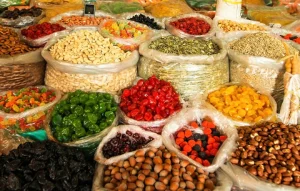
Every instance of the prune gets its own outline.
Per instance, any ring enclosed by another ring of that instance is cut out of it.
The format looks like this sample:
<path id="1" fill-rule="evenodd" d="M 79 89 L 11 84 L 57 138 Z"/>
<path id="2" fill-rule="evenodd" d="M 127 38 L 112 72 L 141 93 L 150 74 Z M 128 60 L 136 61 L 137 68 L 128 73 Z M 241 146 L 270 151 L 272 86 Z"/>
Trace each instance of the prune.
<path id="1" fill-rule="evenodd" d="M 70 190 L 74 191 L 85 190 L 91 190 L 92 182 L 94 171 L 94 162 L 91 158 L 86 158 L 82 152 L 77 149 L 63 146 L 53 142 L 46 141 L 46 142 L 27 143 L 18 147 L 18 149 L 14 150 L 8 155 L 4 156 L 0 156 L 0 191 L 11 191 L 15 190 L 30 191 L 40 190 L 47 191 L 63 191 Z"/>

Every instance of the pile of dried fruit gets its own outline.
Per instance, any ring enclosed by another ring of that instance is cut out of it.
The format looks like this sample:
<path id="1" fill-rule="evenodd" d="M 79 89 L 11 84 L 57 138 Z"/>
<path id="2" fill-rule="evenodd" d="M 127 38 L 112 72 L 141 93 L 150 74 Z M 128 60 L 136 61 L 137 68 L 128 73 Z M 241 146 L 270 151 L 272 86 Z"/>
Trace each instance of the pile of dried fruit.
<path id="1" fill-rule="evenodd" d="M 235 120 L 239 121 L 250 122 L 250 123 L 254 122 L 258 122 L 272 115 L 273 111 L 270 100 L 269 100 L 268 96 L 259 93 L 251 87 L 243 85 L 230 85 L 221 88 L 218 90 L 211 92 L 208 96 L 207 101 L 214 106 L 214 107 L 225 115 L 230 117 Z"/>
<path id="2" fill-rule="evenodd" d="M 3 18 L 12 19 L 16 19 L 20 17 L 30 16 L 33 17 L 37 17 L 41 15 L 42 14 L 42 10 L 41 8 L 33 7 L 29 9 L 24 9 L 18 10 L 20 9 L 15 9 L 12 11 L 8 10 L 4 11 L 4 12 L 1 17 Z"/>
<path id="3" fill-rule="evenodd" d="M 280 35 L 281 37 L 287 40 L 291 40 L 298 44 L 300 44 L 300 37 L 298 36 L 296 36 L 291 34 L 287 34 L 285 35 Z"/>
<path id="4" fill-rule="evenodd" d="M 74 141 L 78 139 L 86 136 L 95 134 L 100 132 L 111 125 L 115 119 L 116 115 L 117 105 L 114 99 L 110 94 L 106 93 L 102 93 L 84 92 L 78 90 L 68 95 L 67 99 L 60 101 L 55 107 L 52 114 L 51 123 L 51 128 L 56 139 L 61 142 L 65 142 Z"/>
<path id="5" fill-rule="evenodd" d="M 23 29 L 21 30 L 21 34 L 26 37 L 31 39 L 35 39 L 42 38 L 40 37 L 46 36 L 59 31 L 65 30 L 65 28 L 58 24 L 54 24 L 46 22 L 43 22 L 45 23 L 33 25 L 27 28 L 28 29 Z"/>
<path id="6" fill-rule="evenodd" d="M 110 158 L 116 156 L 121 155 L 128 152 L 134 151 L 141 148 L 153 140 L 155 139 L 152 137 L 147 138 L 147 139 L 142 135 L 138 133 L 134 133 L 128 130 L 127 129 L 126 134 L 117 133 L 116 137 L 113 138 L 103 145 L 103 154 L 105 158 Z"/>
<path id="7" fill-rule="evenodd" d="M 149 17 L 142 14 L 138 14 L 140 15 L 135 15 L 132 17 L 127 20 L 129 20 L 137 22 L 143 24 L 148 25 L 146 26 L 153 28 L 151 29 L 161 30 L 162 28 L 162 27 L 158 25 L 158 24 L 154 19 Z"/>
<path id="8" fill-rule="evenodd" d="M 220 27 L 224 32 L 241 31 L 264 31 L 267 29 L 264 27 L 256 24 L 248 23 L 240 23 L 235 21 L 229 20 L 222 20 L 218 21 L 218 27 Z"/>
<path id="9" fill-rule="evenodd" d="M 100 25 L 100 23 L 105 19 L 109 17 L 96 17 L 80 16 L 76 16 L 72 15 L 74 16 L 66 16 L 62 17 L 62 19 L 56 22 L 64 24 L 71 27 L 72 26 L 96 26 Z"/>
<path id="10" fill-rule="evenodd" d="M 188 125 L 195 129 L 186 128 L 184 127 L 178 131 L 174 134 L 175 142 L 180 148 L 183 153 L 204 166 L 210 166 L 219 149 L 223 142 L 227 139 L 227 135 L 222 135 L 216 128 L 215 124 L 209 120 L 203 120 L 201 124 L 201 129 L 203 130 L 203 134 L 198 133 L 193 130 L 199 129 L 199 125 L 195 120 Z"/>
<path id="11" fill-rule="evenodd" d="M 0 190 L 35 190 L 40 191 L 45 190 L 49 191 L 54 190 L 79 190 L 86 191 L 91 190 L 91 186 L 93 181 L 94 169 L 94 162 L 86 158 L 82 152 L 75 148 L 60 146 L 62 145 L 56 143 L 46 141 L 48 142 L 41 142 L 25 143 L 19 146 L 18 149 L 12 151 L 7 155 L 0 156 Z"/>
<path id="12" fill-rule="evenodd" d="M 250 126 L 238 128 L 239 139 L 238 142 L 238 149 L 232 154 L 231 163 L 240 166 L 248 171 L 249 173 L 262 179 L 270 181 L 276 184 L 281 184 L 293 186 L 300 188 L 300 157 L 299 153 L 300 147 L 300 125 L 287 126 L 281 123 L 267 123 L 251 127 Z"/>
<path id="13" fill-rule="evenodd" d="M 115 163 L 106 167 L 104 174 L 104 185 L 105 189 L 122 191 L 133 190 L 156 190 L 160 191 L 169 190 L 176 190 L 180 191 L 189 190 L 198 190 L 213 191 L 217 183 L 216 175 L 213 173 L 206 173 L 201 169 L 194 166 L 187 161 L 179 159 L 176 153 L 168 151 L 163 145 L 159 148 L 152 148 L 145 153 L 143 150 L 138 150 L 135 155 L 126 160 Z"/>
<path id="14" fill-rule="evenodd" d="M 179 96 L 169 82 L 162 80 L 157 79 L 154 75 L 147 80 L 140 79 L 138 83 L 129 89 L 124 90 L 121 96 L 120 108 L 126 115 L 126 116 L 134 119 L 138 121 L 153 121 L 167 118 L 168 117 L 182 108 L 179 98 Z"/>
<path id="15" fill-rule="evenodd" d="M 185 18 L 179 19 L 175 21 L 170 22 L 171 25 L 176 28 L 188 34 L 193 35 L 203 35 L 207 33 L 208 33 L 211 28 L 211 27 L 205 20 L 194 17 L 187 17 Z"/>

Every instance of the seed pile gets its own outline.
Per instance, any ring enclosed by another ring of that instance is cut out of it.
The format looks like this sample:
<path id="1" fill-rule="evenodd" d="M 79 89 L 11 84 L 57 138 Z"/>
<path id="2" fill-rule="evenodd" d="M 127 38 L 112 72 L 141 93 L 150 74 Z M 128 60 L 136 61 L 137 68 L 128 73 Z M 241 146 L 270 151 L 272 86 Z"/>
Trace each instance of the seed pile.
<path id="1" fill-rule="evenodd" d="M 193 39 L 187 39 L 174 36 L 168 36 L 166 37 L 162 37 L 155 40 L 150 43 L 149 47 L 150 49 L 154 49 L 164 53 L 167 53 L 179 55 L 211 55 L 216 54 L 220 52 L 220 49 L 218 45 L 211 40 L 204 40 L 199 38 Z"/>
<path id="2" fill-rule="evenodd" d="M 72 15 L 74 16 L 66 16 L 61 19 L 58 23 L 62 23 L 67 25 L 70 26 L 82 25 L 89 26 L 95 26 L 100 25 L 101 21 L 102 21 L 107 18 L 110 18 L 108 17 L 94 17 L 82 16 L 78 16 Z"/>
<path id="3" fill-rule="evenodd" d="M 238 52 L 239 53 L 246 55 L 265 57 L 274 59 L 278 59 L 282 58 L 286 56 L 286 52 L 283 44 L 282 41 L 270 35 L 271 34 L 264 33 L 258 32 L 260 33 L 249 34 L 230 44 L 230 49 L 231 49 Z M 290 48 L 293 52 L 297 51 L 294 48 L 290 47 Z"/>
<path id="4" fill-rule="evenodd" d="M 74 64 L 82 64 L 82 63 L 94 65 L 106 63 L 113 63 L 120 62 L 127 58 L 131 55 L 131 52 L 126 52 L 122 50 L 117 46 L 110 42 L 110 39 L 102 37 L 100 33 L 96 31 L 82 30 L 73 33 L 60 40 L 50 48 L 50 52 L 53 58 L 57 60 L 65 61 L 70 62 Z"/>
<path id="5" fill-rule="evenodd" d="M 294 186 L 300 188 L 300 157 L 299 153 L 300 147 L 300 126 L 287 126 L 281 123 L 267 123 L 258 126 L 250 127 L 242 127 L 238 129 L 239 139 L 238 144 L 238 148 L 232 155 L 231 162 L 246 169 L 249 173 L 262 179 L 270 181 L 276 184 L 281 184 Z"/>
<path id="6" fill-rule="evenodd" d="M 228 20 L 220 20 L 218 23 L 218 27 L 220 27 L 224 32 L 239 31 L 265 31 L 266 29 L 265 27 L 254 24 L 248 23 L 239 23 L 234 21 Z"/>

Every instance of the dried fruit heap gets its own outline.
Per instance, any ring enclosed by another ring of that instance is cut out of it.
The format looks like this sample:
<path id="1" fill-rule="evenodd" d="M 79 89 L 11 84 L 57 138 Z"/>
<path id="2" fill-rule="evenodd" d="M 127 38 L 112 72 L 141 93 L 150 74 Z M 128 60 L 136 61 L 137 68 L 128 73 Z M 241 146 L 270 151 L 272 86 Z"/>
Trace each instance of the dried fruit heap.
<path id="1" fill-rule="evenodd" d="M 179 96 L 169 82 L 162 80 L 157 79 L 154 75 L 147 80 L 139 80 L 138 83 L 129 89 L 125 89 L 122 94 L 121 98 L 120 107 L 122 111 L 126 114 L 126 116 L 134 119 L 138 121 L 151 121 L 163 119 L 167 118 L 175 112 L 181 110 L 182 106 L 179 99 Z"/>
<path id="2" fill-rule="evenodd" d="M 293 34 L 288 34 L 284 35 L 280 35 L 281 37 L 285 39 L 294 41 L 295 43 L 300 44 L 300 37 L 292 35 Z"/>
<path id="3" fill-rule="evenodd" d="M 203 130 L 203 134 L 198 133 L 194 131 L 194 130 L 199 128 L 199 124 L 194 121 L 189 124 L 190 128 L 191 127 L 195 129 L 186 128 L 184 127 L 174 134 L 175 142 L 179 146 L 182 153 L 188 156 L 204 166 L 210 166 L 219 149 L 223 142 L 227 139 L 227 135 L 222 135 L 216 128 L 215 124 L 208 120 L 203 120 L 201 124 L 201 129 Z"/>
<path id="4" fill-rule="evenodd" d="M 188 34 L 193 35 L 203 35 L 207 33 L 208 33 L 211 28 L 211 27 L 205 20 L 196 18 L 197 17 L 189 17 L 180 19 L 177 20 L 169 23 L 172 25 L 172 26 Z"/>
<path id="5" fill-rule="evenodd" d="M 52 33 L 60 31 L 65 30 L 65 28 L 58 24 L 53 24 L 46 22 L 45 22 L 41 24 L 33 25 L 31 26 L 26 29 L 22 29 L 21 32 L 21 34 L 28 38 L 33 39 L 37 39 L 42 37 L 45 36 L 52 34 Z"/>

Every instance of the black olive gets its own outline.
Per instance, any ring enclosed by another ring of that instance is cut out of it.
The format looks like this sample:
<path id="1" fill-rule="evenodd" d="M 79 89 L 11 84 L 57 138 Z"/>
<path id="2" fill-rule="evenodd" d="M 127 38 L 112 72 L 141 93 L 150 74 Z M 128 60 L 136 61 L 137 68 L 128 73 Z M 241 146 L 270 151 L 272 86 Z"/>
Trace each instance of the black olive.
<path id="1" fill-rule="evenodd" d="M 129 19 L 128 20 L 134 21 L 139 23 L 144 24 L 148 26 L 153 29 L 161 30 L 163 28 L 157 24 L 153 18 L 150 18 L 142 14 L 138 14 L 140 15 L 136 15 Z"/>

